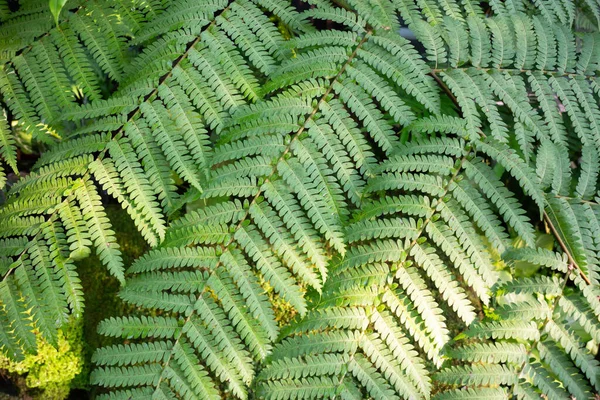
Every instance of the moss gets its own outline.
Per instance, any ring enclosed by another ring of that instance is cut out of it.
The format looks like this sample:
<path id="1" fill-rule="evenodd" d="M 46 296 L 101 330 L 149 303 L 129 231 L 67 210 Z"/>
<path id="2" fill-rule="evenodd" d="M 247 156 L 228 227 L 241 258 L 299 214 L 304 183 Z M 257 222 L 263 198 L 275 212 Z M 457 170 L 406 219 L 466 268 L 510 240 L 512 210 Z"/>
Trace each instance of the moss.
<path id="1" fill-rule="evenodd" d="M 91 357 L 96 348 L 113 343 L 110 339 L 97 334 L 97 325 L 105 318 L 124 314 L 131 311 L 131 307 L 124 304 L 117 296 L 120 286 L 118 281 L 110 275 L 94 254 L 76 263 L 84 291 L 85 311 L 82 318 L 74 319 L 59 332 L 58 350 L 43 340 L 38 340 L 38 354 L 26 356 L 24 361 L 17 363 L 5 358 L 0 357 L 0 368 L 6 371 L 19 392 L 19 398 L 58 400 L 67 398 L 72 388 L 89 389 L 89 373 L 91 369 Z M 106 210 L 110 219 L 123 255 L 123 260 L 126 267 L 149 248 L 126 213 L 116 205 L 109 205 Z"/>
<path id="2" fill-rule="evenodd" d="M 15 362 L 0 356 L 0 368 L 6 370 L 14 377 L 13 381 L 17 384 L 21 398 L 26 396 L 36 399 L 61 400 L 67 397 L 71 388 L 73 379 L 82 372 L 85 363 L 83 353 L 84 345 L 82 335 L 82 321 L 73 319 L 58 335 L 58 345 L 57 349 L 40 337 L 37 339 L 38 350 L 37 354 L 26 356 L 22 362 Z M 24 380 L 18 377 L 13 375 L 23 376 Z"/>
<path id="3" fill-rule="evenodd" d="M 260 284 L 264 289 L 268 297 L 275 314 L 275 319 L 280 327 L 286 326 L 296 317 L 297 313 L 296 309 L 287 301 L 276 293 L 271 285 L 261 277 Z"/>

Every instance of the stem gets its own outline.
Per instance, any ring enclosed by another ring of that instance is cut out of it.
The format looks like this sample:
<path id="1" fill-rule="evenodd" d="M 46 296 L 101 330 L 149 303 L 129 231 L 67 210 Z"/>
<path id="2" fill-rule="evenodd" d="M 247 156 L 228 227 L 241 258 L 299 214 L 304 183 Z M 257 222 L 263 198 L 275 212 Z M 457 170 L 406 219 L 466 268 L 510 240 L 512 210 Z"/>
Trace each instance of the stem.
<path id="1" fill-rule="evenodd" d="M 589 285 L 592 285 L 590 280 L 579 266 L 561 237 L 558 231 L 550 219 L 546 211 L 543 211 L 543 218 L 549 227 L 558 243 L 561 248 L 567 256 L 570 264 L 579 271 L 579 273 L 583 280 Z M 462 111 L 457 99 L 448 87 L 436 73 L 437 72 L 442 72 L 446 69 L 433 69 L 430 74 L 449 97 L 458 109 L 462 118 Z M 510 71 L 514 71 L 525 72 L 519 70 L 489 69 L 479 68 L 482 70 L 487 71 L 491 70 Z M 478 133 L 480 137 L 485 138 L 486 136 L 480 130 Z M 581 200 L 584 202 L 595 204 L 597 203 Z M 575 74 L 564 74 L 567 75 L 577 75 Z"/>
<path id="2" fill-rule="evenodd" d="M 269 182 L 276 174 L 277 165 L 285 156 L 290 150 L 293 143 L 305 130 L 308 124 L 314 117 L 317 113 L 320 105 L 327 97 L 333 89 L 334 84 L 340 77 L 354 58 L 359 50 L 366 41 L 371 33 L 371 31 L 367 31 L 341 68 L 337 75 L 331 80 L 328 88 L 316 104 L 311 112 L 306 118 L 303 124 L 292 136 L 291 140 L 274 165 L 271 173 L 264 181 L 263 185 Z M 174 350 L 179 343 L 183 336 L 183 328 L 175 340 L 171 351 L 168 357 L 163 364 L 163 370 L 155 386 L 155 390 L 159 388 L 160 384 L 164 378 L 164 372 L 172 359 L 174 354 Z M 234 232 L 242 228 L 243 223 L 248 219 L 252 205 L 256 203 L 262 194 L 262 190 L 259 189 L 257 193 L 252 199 L 248 205 L 246 212 L 237 225 Z M 232 236 L 227 243 L 221 245 L 221 249 L 222 253 L 226 252 L 228 247 L 232 245 L 235 239 Z M 195 314 L 195 310 L 192 310 L 185 320 L 182 326 L 185 326 Z M 217 264 L 211 272 L 211 277 L 221 264 L 220 259 Z M 196 298 L 196 303 L 205 294 L 205 288 Z"/>
<path id="3" fill-rule="evenodd" d="M 454 94 L 452 92 L 439 76 L 436 73 L 436 71 L 440 71 L 442 72 L 445 70 L 436 69 L 432 69 L 432 71 L 428 74 L 433 77 L 437 84 L 439 85 L 452 101 L 454 103 L 461 118 L 463 117 L 463 113 L 458 101 Z"/>
<path id="4" fill-rule="evenodd" d="M 563 241 L 561 236 L 556 228 L 550 219 L 546 211 L 543 211 L 543 218 L 549 227 L 562 250 L 564 251 L 568 258 L 569 262 L 572 267 L 577 269 L 582 279 L 589 285 L 591 285 L 591 281 L 585 274 L 581 268 L 578 265 L 576 261 L 571 254 L 565 242 Z"/>

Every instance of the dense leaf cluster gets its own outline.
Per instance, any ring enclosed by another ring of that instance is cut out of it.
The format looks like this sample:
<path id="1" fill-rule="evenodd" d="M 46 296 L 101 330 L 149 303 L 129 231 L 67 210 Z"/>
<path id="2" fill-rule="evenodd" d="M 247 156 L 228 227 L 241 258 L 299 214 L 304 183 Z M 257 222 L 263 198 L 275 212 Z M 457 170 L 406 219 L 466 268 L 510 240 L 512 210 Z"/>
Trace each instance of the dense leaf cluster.
<path id="1" fill-rule="evenodd" d="M 94 251 L 110 273 L 124 284 L 119 296 L 139 311 L 106 320 L 97 329 L 123 343 L 97 350 L 91 379 L 107 399 L 312 399 L 536 399 L 589 399 L 600 391 L 600 364 L 596 358 L 600 341 L 600 196 L 598 190 L 600 135 L 600 6 L 596 1 L 521 0 L 479 2 L 447 0 L 310 0 L 305 3 L 271 0 L 68 1 L 55 28 L 46 1 L 0 2 L 2 57 L 0 88 L 4 110 L 0 127 L 0 182 L 8 196 L 0 211 L 0 346 L 13 359 L 35 350 L 37 334 L 52 343 L 69 316 L 83 312 L 83 295 L 75 264 Z M 126 268 L 104 207 L 108 201 L 120 203 L 152 249 Z M 30 174 L 8 184 L 4 166 L 16 172 L 24 135 L 43 150 Z M 273 308 L 284 301 L 297 315 L 292 322 L 281 321 Z"/>

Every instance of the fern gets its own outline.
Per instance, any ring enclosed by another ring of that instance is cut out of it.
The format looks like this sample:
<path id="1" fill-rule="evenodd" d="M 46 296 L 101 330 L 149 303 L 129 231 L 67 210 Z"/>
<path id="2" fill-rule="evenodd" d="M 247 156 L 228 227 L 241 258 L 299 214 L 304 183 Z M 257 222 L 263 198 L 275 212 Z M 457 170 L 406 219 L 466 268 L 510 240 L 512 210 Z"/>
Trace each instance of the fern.
<path id="1" fill-rule="evenodd" d="M 476 151 L 507 172 L 536 206 L 567 256 L 558 258 L 540 251 L 509 252 L 517 260 L 528 260 L 552 268 L 573 281 L 573 293 L 590 290 L 594 282 L 595 246 L 589 226 L 595 224 L 594 205 L 571 192 L 570 167 L 555 161 L 569 155 L 567 151 L 593 140 L 582 119 L 593 120 L 592 81 L 585 78 L 585 68 L 560 78 L 544 69 L 533 73 L 535 56 L 544 57 L 544 49 L 536 49 L 534 20 L 516 12 L 510 19 L 489 19 L 479 23 L 471 15 L 471 37 L 445 37 L 447 49 L 428 49 L 428 54 L 450 54 L 448 68 L 437 66 L 433 73 L 458 108 L 463 124 L 448 117 L 426 118 L 405 129 L 413 133 L 441 132 L 460 136 L 449 147 L 447 139 L 417 139 L 395 149 L 395 154 L 378 168 L 379 174 L 367 181 L 367 192 L 379 192 L 383 196 L 359 214 L 347 229 L 353 242 L 345 257 L 332 264 L 327 284 L 309 314 L 291 325 L 267 362 L 257 381 L 259 395 L 273 399 L 312 398 L 317 382 L 320 396 L 328 398 L 430 398 L 433 385 L 445 388 L 435 398 L 497 398 L 542 394 L 551 398 L 590 398 L 596 390 L 597 361 L 585 350 L 586 336 L 596 333 L 597 323 L 590 323 L 597 299 L 572 294 L 581 311 L 587 310 L 585 334 L 566 324 L 571 319 L 555 308 L 567 287 L 556 279 L 504 283 L 492 264 L 490 248 L 502 253 L 511 246 L 507 238 L 517 233 L 528 246 L 535 247 L 534 229 L 520 204 Z M 562 87 L 575 86 L 580 99 L 564 105 L 570 118 L 581 121 L 581 133 L 569 139 L 557 107 L 544 98 L 559 88 L 551 83 L 560 79 Z M 444 317 L 451 310 L 467 328 L 456 338 L 473 337 L 481 341 L 456 348 Z M 443 24 L 452 35 L 457 34 L 457 21 L 441 17 L 443 10 L 456 20 L 453 9 L 443 6 L 428 18 L 431 25 Z M 575 70 L 575 48 L 562 52 L 567 59 L 554 61 L 559 74 Z M 594 157 L 586 155 L 582 160 L 580 194 L 595 166 Z M 539 142 L 540 150 L 554 146 L 558 149 L 534 170 L 531 166 Z M 489 321 L 475 315 L 482 303 L 496 309 Z M 545 116 L 539 116 L 525 95 L 533 92 Z M 547 175 L 552 180 L 554 191 L 545 194 L 539 182 Z M 362 323 L 352 325 L 342 315 L 362 313 Z M 284 365 L 302 365 L 303 375 L 288 374 Z M 471 46 L 477 69 L 470 68 L 467 43 Z M 413 6 L 402 15 L 409 22 L 415 19 Z M 431 208 L 424 212 L 413 205 L 418 200 Z M 428 360 L 441 370 L 429 375 Z M 339 359 L 347 360 L 347 369 L 335 368 Z M 527 88 L 520 74 L 528 74 L 532 89 Z M 553 125 L 542 124 L 543 118 L 551 116 Z M 513 28 L 516 44 L 508 43 Z M 424 43 L 442 46 L 440 39 Z M 538 293 L 551 295 L 551 303 Z M 460 359 L 465 365 L 451 366 Z"/>
<path id="2" fill-rule="evenodd" d="M 491 291 L 498 281 L 498 274 L 491 262 L 492 256 L 477 230 L 481 230 L 490 241 L 505 246 L 507 235 L 501 213 L 485 205 L 484 195 L 491 197 L 487 190 L 501 185 L 489 170 L 485 186 L 466 174 L 472 166 L 473 151 L 463 150 L 463 155 L 448 153 L 449 142 L 432 141 L 417 143 L 416 149 L 408 144 L 398 148 L 397 154 L 413 151 L 411 162 L 397 163 L 409 156 L 396 156 L 381 164 L 382 174 L 371 178 L 366 188 L 373 188 L 384 197 L 373 204 L 394 204 L 388 208 L 362 216 L 346 228 L 355 239 L 345 258 L 332 266 L 329 278 L 317 307 L 291 331 L 275 351 L 264 371 L 264 376 L 272 376 L 272 368 L 280 369 L 279 363 L 289 358 L 292 365 L 324 352 L 333 351 L 353 360 L 360 360 L 360 369 L 350 368 L 332 375 L 326 368 L 316 370 L 311 376 L 330 379 L 334 382 L 332 393 L 341 385 L 356 387 L 375 398 L 379 389 L 403 398 L 428 398 L 431 391 L 431 379 L 426 367 L 427 359 L 441 367 L 446 356 L 442 350 L 450 343 L 451 337 L 444 315 L 450 310 L 468 326 L 478 319 L 476 309 L 491 302 Z M 294 398 L 303 395 L 304 382 L 277 375 L 277 379 L 259 379 L 259 389 L 268 398 L 279 398 L 278 392 L 285 388 L 286 395 L 280 398 Z M 329 316 L 341 312 L 364 312 L 364 322 L 361 326 L 345 326 L 343 320 Z M 345 341 L 331 351 L 318 345 L 334 332 L 343 332 L 339 340 L 353 334 L 354 342 Z M 420 172 L 419 160 L 451 154 L 445 168 L 438 169 L 430 162 L 425 173 Z M 415 191 L 425 199 L 420 202 L 429 210 L 423 215 L 407 206 L 414 200 Z M 522 211 L 517 209 L 522 224 L 529 225 Z M 461 139 L 455 139 L 454 147 L 465 147 Z M 479 160 L 478 169 L 489 168 Z M 378 388 L 371 386 L 370 381 L 379 382 Z M 308 339 L 315 347 L 304 346 Z"/>
<path id="3" fill-rule="evenodd" d="M 174 175 L 181 178 L 191 194 L 203 191 L 210 154 L 208 127 L 218 130 L 206 109 L 210 104 L 224 120 L 238 107 L 256 99 L 246 88 L 244 80 L 257 87 L 264 74 L 254 71 L 252 61 L 246 62 L 230 37 L 219 28 L 229 20 L 238 21 L 245 18 L 245 10 L 264 26 L 245 39 L 252 45 L 245 52 L 264 48 L 263 41 L 271 41 L 282 47 L 285 40 L 268 18 L 270 14 L 252 3 L 243 2 L 233 8 L 221 2 L 201 6 L 205 17 L 204 30 L 195 34 L 187 29 L 161 31 L 169 13 L 179 13 L 179 4 L 165 5 L 155 10 L 157 22 L 146 29 L 146 46 L 130 61 L 127 52 L 136 32 L 120 24 L 111 27 L 112 17 L 99 22 L 107 11 L 99 4 L 90 4 L 77 9 L 66 18 L 80 39 L 66 37 L 55 49 L 49 38 L 67 34 L 68 30 L 56 28 L 6 65 L 7 89 L 18 97 L 4 97 L 10 105 L 22 99 L 27 113 L 12 113 L 21 122 L 29 117 L 47 121 L 64 119 L 55 125 L 64 127 L 67 139 L 51 145 L 38 161 L 36 170 L 10 187 L 7 200 L 2 209 L 2 237 L 31 239 L 12 254 L 3 273 L 3 282 L 15 300 L 6 304 L 5 312 L 21 319 L 22 329 L 7 332 L 13 341 L 31 351 L 23 335 L 38 331 L 47 338 L 62 325 L 64 318 L 57 318 L 40 326 L 47 305 L 41 300 L 28 306 L 19 302 L 26 284 L 20 277 L 27 271 L 50 274 L 51 286 L 69 300 L 53 313 L 57 314 L 80 313 L 82 308 L 82 293 L 72 263 L 89 255 L 93 249 L 112 275 L 124 283 L 124 268 L 120 251 L 100 196 L 105 191 L 126 209 L 145 239 L 154 247 L 164 239 L 168 217 L 176 213 L 183 205 Z M 61 88 L 71 84 L 64 72 L 76 68 L 81 74 L 77 76 L 89 83 L 93 62 L 103 70 L 98 80 L 105 76 L 121 83 L 117 92 L 109 99 L 94 98 L 95 90 L 83 91 L 87 104 L 77 105 L 73 102 L 80 93 L 73 93 L 59 105 L 60 98 L 49 93 L 63 93 Z M 168 60 L 157 58 L 142 78 L 124 65 L 147 61 L 158 47 L 173 52 Z M 15 169 L 14 141 L 4 126 L 2 156 Z M 55 75 L 47 74 L 27 55 L 45 51 L 55 69 Z M 227 47 L 229 54 L 224 58 L 217 58 L 208 43 Z M 273 64 L 277 62 L 275 48 L 260 53 Z M 30 256 L 34 244 L 41 247 L 46 258 Z M 31 291 L 47 283 L 30 281 Z M 108 119 L 115 121 L 108 129 L 100 124 Z M 48 227 L 58 230 L 60 234 L 49 236 Z M 239 76 L 231 75 L 231 68 L 241 71 Z M 146 23 L 143 18 L 138 20 L 136 26 Z M 82 53 L 84 46 L 92 57 Z M 68 272 L 57 274 L 64 267 Z M 197 97 L 201 90 L 205 98 Z M 80 63 L 82 56 L 87 65 Z"/>
<path id="4" fill-rule="evenodd" d="M 68 2 L 56 28 L 43 1 L 0 8 L 0 41 L 6 42 L 0 84 L 4 110 L 0 124 L 0 184 L 7 187 L 7 200 L 0 208 L 0 333 L 2 352 L 15 359 L 34 351 L 38 334 L 54 345 L 60 328 L 72 313 L 80 315 L 85 304 L 75 265 L 94 251 L 110 273 L 124 284 L 119 296 L 136 311 L 103 321 L 98 329 L 117 343 L 97 350 L 90 382 L 102 387 L 100 398 L 260 398 L 279 399 L 334 398 L 354 399 L 591 398 L 599 391 L 597 351 L 600 338 L 599 265 L 598 145 L 600 141 L 598 5 L 592 1 L 507 1 L 401 0 L 291 3 L 277 0 L 191 1 L 168 2 Z M 104 206 L 107 197 L 123 206 L 152 250 L 126 267 Z M 24 135 L 43 151 L 30 174 L 14 182 Z M 291 310 L 286 318 L 277 311 L 281 303 Z"/>
<path id="5" fill-rule="evenodd" d="M 587 318 L 597 318 L 590 307 L 589 298 L 584 297 L 580 288 L 586 285 L 572 269 L 568 269 L 563 279 L 555 278 L 534 279 L 524 278 L 503 284 L 498 291 L 497 304 L 505 304 L 496 308 L 496 313 L 500 315 L 501 320 L 493 325 L 485 320 L 461 334 L 463 338 L 475 337 L 480 340 L 495 339 L 494 350 L 483 360 L 470 359 L 465 361 L 479 361 L 492 365 L 503 363 L 513 378 L 511 382 L 486 381 L 480 374 L 481 366 L 474 367 L 468 364 L 462 367 L 451 367 L 438 372 L 439 381 L 466 384 L 475 387 L 492 383 L 508 385 L 506 389 L 517 396 L 537 396 L 541 393 L 549 398 L 563 398 L 570 395 L 580 398 L 590 398 L 598 389 L 597 377 L 598 363 L 585 349 L 585 341 L 594 339 L 598 328 L 597 321 L 591 323 L 587 322 Z M 527 343 L 527 348 L 520 351 L 521 358 L 510 359 L 510 338 L 497 333 L 522 318 L 521 312 L 507 314 L 504 310 L 522 308 L 524 305 L 532 311 L 528 317 L 535 321 L 536 337 Z M 462 354 L 474 354 L 467 349 L 474 345 L 464 345 L 451 352 Z M 478 325 L 489 325 L 483 334 Z M 479 345 L 484 350 L 488 345 L 484 341 Z M 520 253 L 514 252 L 509 257 L 516 256 Z M 576 333 L 579 328 L 582 333 Z"/>
<path id="6" fill-rule="evenodd" d="M 202 195 L 208 206 L 173 223 L 160 247 L 130 269 L 134 273 L 120 297 L 151 312 L 156 309 L 174 313 L 183 328 L 171 340 L 169 357 L 156 370 L 152 360 L 141 370 L 135 365 L 118 370 L 120 374 L 131 375 L 131 380 L 112 381 L 113 367 L 102 367 L 93 374 L 92 381 L 112 387 L 148 386 L 154 395 L 164 391 L 163 386 L 183 395 L 170 372 L 174 367 L 182 370 L 178 376 L 190 388 L 197 387 L 193 380 L 197 373 L 210 378 L 212 394 L 222 381 L 235 397 L 246 399 L 248 387 L 255 375 L 253 362 L 265 359 L 280 330 L 261 284 L 262 280 L 301 315 L 307 311 L 306 292 L 320 292 L 327 275 L 326 265 L 332 249 L 342 254 L 347 250 L 341 226 L 367 193 L 366 179 L 375 172 L 377 157 L 385 157 L 398 142 L 393 131 L 394 124 L 405 124 L 413 119 L 413 112 L 398 98 L 398 93 L 411 93 L 424 100 L 423 110 L 440 108 L 433 79 L 426 76 L 427 68 L 406 40 L 383 29 L 379 31 L 364 23 L 364 27 L 351 34 L 316 35 L 310 28 L 293 40 L 299 47 L 297 56 L 274 69 L 264 90 L 269 99 L 237 109 L 222 130 L 215 149 L 210 178 Z M 189 244 L 215 255 L 216 263 L 184 264 L 194 271 L 205 270 L 197 285 L 184 284 L 192 270 L 181 270 L 181 259 L 171 258 L 170 254 L 183 254 Z M 193 375 L 177 357 L 180 347 L 189 349 L 200 361 Z M 152 380 L 136 381 L 139 374 L 149 372 L 149 368 L 157 374 Z M 371 54 L 376 54 L 382 62 L 370 63 Z M 343 36 L 348 46 L 341 48 L 338 38 Z M 384 60 L 400 55 L 398 62 Z M 98 362 L 102 364 L 106 358 L 99 356 Z M 412 83 L 420 77 L 424 83 Z"/>

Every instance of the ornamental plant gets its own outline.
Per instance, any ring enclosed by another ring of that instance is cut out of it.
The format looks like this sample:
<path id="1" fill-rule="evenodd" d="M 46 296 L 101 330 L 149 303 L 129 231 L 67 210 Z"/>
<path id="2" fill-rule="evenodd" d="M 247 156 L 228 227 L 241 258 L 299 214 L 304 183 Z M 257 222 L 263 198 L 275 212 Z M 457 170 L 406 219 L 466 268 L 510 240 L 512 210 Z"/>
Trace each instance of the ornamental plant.
<path id="1" fill-rule="evenodd" d="M 598 181 L 600 166 L 600 4 L 594 0 L 306 0 L 147 0 L 46 2 L 2 1 L 0 92 L 3 110 L 0 126 L 1 184 L 6 198 L 0 209 L 0 345 L 5 356 L 18 360 L 35 351 L 38 336 L 54 347 L 67 320 L 84 314 L 85 297 L 76 266 L 94 254 L 122 285 L 119 296 L 133 312 L 101 321 L 98 331 L 117 344 L 97 349 L 90 381 L 103 399 L 593 399 L 600 390 L 600 364 L 597 359 L 600 336 L 600 201 Z M 116 202 L 125 210 L 151 249 L 126 266 L 105 208 Z"/>

